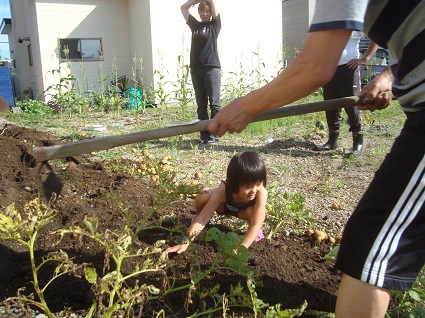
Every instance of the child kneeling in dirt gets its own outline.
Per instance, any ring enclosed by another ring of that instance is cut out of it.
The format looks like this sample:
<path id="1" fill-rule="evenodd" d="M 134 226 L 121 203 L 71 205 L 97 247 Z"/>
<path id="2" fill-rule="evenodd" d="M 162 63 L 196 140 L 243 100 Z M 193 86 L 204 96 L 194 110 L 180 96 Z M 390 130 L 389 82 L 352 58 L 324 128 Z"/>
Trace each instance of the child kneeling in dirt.
<path id="1" fill-rule="evenodd" d="M 231 160 L 227 169 L 227 179 L 222 181 L 217 188 L 212 188 L 204 189 L 202 193 L 198 194 L 195 199 L 195 205 L 197 216 L 193 219 L 188 231 L 189 239 L 181 244 L 166 249 L 167 253 L 177 252 L 179 254 L 184 252 L 188 247 L 190 242 L 201 232 L 212 217 L 215 211 L 219 214 L 230 215 L 248 221 L 249 225 L 248 229 L 241 244 L 247 248 L 255 241 L 262 239 L 264 237 L 261 228 L 265 218 L 267 195 L 266 184 L 267 180 L 265 164 L 257 153 L 250 151 L 245 151 L 235 155 Z"/>

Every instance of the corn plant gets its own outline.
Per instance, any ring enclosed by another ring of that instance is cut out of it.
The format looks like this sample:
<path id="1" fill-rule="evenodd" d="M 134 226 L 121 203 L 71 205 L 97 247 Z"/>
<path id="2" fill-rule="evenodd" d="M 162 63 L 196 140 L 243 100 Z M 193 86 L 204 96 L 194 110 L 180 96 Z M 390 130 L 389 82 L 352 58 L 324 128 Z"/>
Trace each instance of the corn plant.
<path id="1" fill-rule="evenodd" d="M 107 89 L 105 86 L 105 82 L 109 81 L 109 76 L 105 74 L 104 70 L 103 61 L 99 62 L 98 79 L 93 85 L 93 91 L 96 92 L 97 99 L 96 102 L 97 106 L 100 110 L 100 111 L 104 112 L 108 110 L 107 95 Z"/>
<path id="2" fill-rule="evenodd" d="M 178 63 L 177 82 L 173 84 L 175 88 L 175 97 L 178 102 L 183 114 L 187 114 L 187 106 L 193 102 L 193 90 L 189 82 L 190 76 L 189 65 L 184 63 L 184 55 L 178 55 Z"/>
<path id="3" fill-rule="evenodd" d="M 223 98 L 226 102 L 230 102 L 232 100 L 242 96 L 250 92 L 251 90 L 250 86 L 245 83 L 249 83 L 250 75 L 249 73 L 245 72 L 242 60 L 242 55 L 240 62 L 236 61 L 235 65 L 237 65 L 235 71 L 229 71 L 229 76 L 226 84 L 224 87 L 224 91 Z"/>
<path id="4" fill-rule="evenodd" d="M 161 107 L 161 117 L 160 119 L 161 121 L 167 109 L 167 104 L 169 100 L 170 96 L 170 95 L 167 91 L 167 86 L 171 83 L 166 79 L 167 77 L 168 71 L 164 66 L 162 63 L 162 57 L 161 55 L 160 60 L 159 69 L 155 70 L 154 71 L 154 76 L 158 79 L 154 82 L 156 83 L 155 88 L 154 92 L 153 90 L 154 99 L 157 100 L 158 105 Z"/>
<path id="5" fill-rule="evenodd" d="M 251 59 L 252 66 L 252 70 L 250 75 L 251 81 L 251 90 L 257 89 L 267 84 L 268 80 L 262 71 L 266 66 L 260 55 L 260 49 L 258 46 L 256 52 L 252 52 L 252 61 Z"/>
<path id="6" fill-rule="evenodd" d="M 75 96 L 74 83 L 76 80 L 75 76 L 70 72 L 71 65 L 71 61 L 67 58 L 64 62 L 59 62 L 58 68 L 50 71 L 47 74 L 51 73 L 53 77 L 59 77 L 58 82 L 51 85 L 42 93 L 45 95 L 50 95 L 54 102 L 57 103 L 59 109 L 59 113 L 62 114 L 66 111 L 71 114 L 73 110 L 74 106 Z M 65 56 L 68 57 L 69 55 L 69 50 L 66 46 L 64 49 Z M 61 49 L 60 45 L 58 45 L 58 49 Z"/>

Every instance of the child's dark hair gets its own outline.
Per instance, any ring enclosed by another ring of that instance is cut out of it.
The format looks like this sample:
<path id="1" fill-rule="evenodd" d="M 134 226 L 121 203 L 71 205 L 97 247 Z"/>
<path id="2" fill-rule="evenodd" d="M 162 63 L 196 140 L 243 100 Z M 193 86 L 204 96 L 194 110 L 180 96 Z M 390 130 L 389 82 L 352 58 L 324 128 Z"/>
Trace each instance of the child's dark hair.
<path id="1" fill-rule="evenodd" d="M 267 181 L 267 177 L 265 164 L 261 158 L 256 152 L 248 151 L 244 151 L 237 154 L 231 159 L 227 169 L 227 179 L 228 189 L 230 193 L 236 193 L 240 185 L 246 184 L 250 184 L 258 182 L 263 182 L 264 187 L 266 187 Z"/>

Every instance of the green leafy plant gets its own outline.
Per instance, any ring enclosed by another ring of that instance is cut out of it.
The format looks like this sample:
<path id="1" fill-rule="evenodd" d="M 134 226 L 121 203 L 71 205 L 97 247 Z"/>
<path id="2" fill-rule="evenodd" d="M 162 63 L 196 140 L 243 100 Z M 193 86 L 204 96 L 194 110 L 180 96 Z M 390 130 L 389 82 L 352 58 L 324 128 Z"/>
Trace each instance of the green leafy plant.
<path id="1" fill-rule="evenodd" d="M 164 242 L 159 240 L 151 247 L 143 249 L 135 249 L 135 236 L 129 227 L 125 227 L 118 232 L 107 230 L 103 233 L 98 230 L 98 225 L 97 218 L 92 217 L 84 219 L 85 229 L 77 227 L 72 229 L 59 230 L 57 233 L 62 237 L 66 234 L 78 235 L 87 237 L 99 243 L 103 248 L 105 252 L 105 273 L 99 276 L 94 268 L 87 268 L 85 271 L 85 276 L 88 282 L 94 285 L 93 289 L 95 293 L 96 300 L 92 306 L 87 317 L 100 317 L 107 318 L 111 317 L 118 312 L 124 312 L 124 317 L 131 317 L 134 313 L 134 308 L 137 304 L 140 308 L 148 301 L 150 295 L 158 295 L 164 292 L 166 284 L 165 279 L 166 275 L 163 269 L 166 263 L 167 256 L 160 247 Z M 152 273 L 154 272 L 158 273 L 162 280 L 158 286 L 144 282 L 140 283 L 138 277 L 143 274 Z M 127 274 L 123 272 L 123 267 L 126 261 L 131 260 L 136 263 L 133 268 L 132 272 Z M 111 259 L 114 265 L 112 268 L 109 264 L 109 259 Z"/>
<path id="2" fill-rule="evenodd" d="M 177 82 L 173 84 L 175 88 L 175 97 L 179 104 L 184 114 L 188 114 L 187 108 L 189 104 L 193 102 L 193 90 L 189 82 L 190 77 L 189 74 L 190 73 L 189 69 L 189 65 L 184 63 L 184 55 L 180 55 L 178 58 L 178 63 Z"/>
<path id="3" fill-rule="evenodd" d="M 287 309 L 281 310 L 281 304 L 277 304 L 273 306 L 271 306 L 260 299 L 259 299 L 257 294 L 255 290 L 256 285 L 254 280 L 250 277 L 247 281 L 247 285 L 249 290 L 252 302 L 254 315 L 256 317 L 260 316 L 263 317 L 263 316 L 272 318 L 276 317 L 287 318 L 298 317 L 302 315 L 304 311 L 307 306 L 306 300 L 299 308 L 291 309 Z M 266 309 L 265 316 L 263 310 Z"/>
<path id="4" fill-rule="evenodd" d="M 160 58 L 160 65 L 159 69 L 155 70 L 154 73 L 154 77 L 157 77 L 155 90 L 153 91 L 154 99 L 157 100 L 157 104 L 160 106 L 161 112 L 162 117 L 161 115 L 160 121 L 163 117 L 167 108 L 167 103 L 170 97 L 170 95 L 167 91 L 167 86 L 171 83 L 166 79 L 167 77 L 168 71 L 164 66 L 162 63 L 162 55 Z"/>
<path id="5" fill-rule="evenodd" d="M 327 260 L 331 260 L 336 261 L 337 256 L 339 249 L 339 245 L 331 247 L 330 246 L 330 251 L 326 254 L 324 255 L 324 259 Z"/>
<path id="6" fill-rule="evenodd" d="M 387 312 L 386 317 L 424 318 L 425 316 L 425 268 L 423 268 L 419 274 L 415 283 L 414 284 L 412 289 L 407 291 L 399 291 L 393 290 L 391 293 L 391 300 L 390 307 Z"/>
<path id="7" fill-rule="evenodd" d="M 271 227 L 271 229 L 267 237 L 269 239 L 279 231 L 282 226 L 287 225 L 291 225 L 291 229 L 295 227 L 293 225 L 306 224 L 311 226 L 314 225 L 314 220 L 311 216 L 311 211 L 305 208 L 305 197 L 299 193 L 293 192 L 285 192 L 278 190 L 277 185 L 273 184 L 268 187 L 269 197 L 266 208 L 267 208 L 266 218 L 265 222 Z"/>
<path id="8" fill-rule="evenodd" d="M 189 305 L 193 303 L 193 299 L 197 293 L 201 302 L 201 307 L 202 311 L 189 317 L 194 317 L 213 313 L 217 311 L 223 311 L 224 314 L 229 307 L 251 307 L 249 300 L 242 290 L 240 286 L 232 286 L 229 294 L 225 297 L 219 295 L 219 285 L 215 285 L 211 290 L 201 292 L 197 290 L 201 281 L 216 271 L 231 271 L 246 276 L 252 275 L 253 271 L 248 265 L 248 251 L 244 246 L 240 245 L 242 241 L 241 237 L 235 233 L 231 232 L 225 233 L 214 227 L 207 230 L 205 234 L 205 242 L 213 243 L 216 247 L 217 251 L 210 266 L 205 269 L 200 262 L 198 252 L 194 252 L 194 257 L 191 262 L 191 268 L 190 273 L 191 281 L 189 284 L 177 287 L 173 287 L 174 283 L 171 284 L 172 287 L 165 293 L 170 293 L 178 290 L 185 289 L 189 290 L 185 306 L 187 313 Z M 189 247 L 195 250 L 198 250 L 197 238 Z M 207 296 L 213 302 L 206 303 Z M 182 239 L 188 239 L 183 237 Z"/>
<path id="9" fill-rule="evenodd" d="M 28 99 L 21 101 L 17 101 L 16 106 L 20 108 L 22 112 L 29 115 L 38 116 L 42 116 L 49 115 L 53 114 L 53 110 L 45 103 L 41 101 L 32 99 Z"/>
<path id="10" fill-rule="evenodd" d="M 75 264 L 68 256 L 66 252 L 62 250 L 51 252 L 44 256 L 40 261 L 36 259 L 35 253 L 36 249 L 36 241 L 41 229 L 49 223 L 56 215 L 57 211 L 44 204 L 37 198 L 30 202 L 25 206 L 23 215 L 18 211 L 13 204 L 8 206 L 4 212 L 0 213 L 0 238 L 3 239 L 17 241 L 28 249 L 32 275 L 33 288 L 38 298 L 35 298 L 31 295 L 25 295 L 21 293 L 14 297 L 5 300 L 5 302 L 17 301 L 21 303 L 35 306 L 44 312 L 50 318 L 55 318 L 47 303 L 44 295 L 47 288 L 58 278 L 65 275 L 74 275 L 79 276 L 86 264 Z M 43 268 L 52 263 L 58 263 L 52 274 L 52 278 L 42 285 L 39 280 L 39 271 Z"/>

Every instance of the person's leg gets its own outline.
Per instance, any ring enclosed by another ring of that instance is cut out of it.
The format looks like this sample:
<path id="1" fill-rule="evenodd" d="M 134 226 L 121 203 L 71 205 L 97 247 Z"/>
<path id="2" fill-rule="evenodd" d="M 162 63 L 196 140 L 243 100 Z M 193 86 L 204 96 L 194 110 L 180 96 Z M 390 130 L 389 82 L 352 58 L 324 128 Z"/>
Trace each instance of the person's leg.
<path id="1" fill-rule="evenodd" d="M 341 72 L 344 73 L 342 66 L 338 66 L 331 80 L 323 86 L 323 94 L 324 100 L 328 100 L 335 99 L 340 97 L 340 90 Z M 341 124 L 341 109 L 332 110 L 326 111 L 326 117 L 329 130 L 335 132 L 339 132 Z"/>
<path id="2" fill-rule="evenodd" d="M 363 120 L 362 111 L 356 106 L 343 108 L 347 114 L 349 126 L 349 131 L 352 132 L 353 138 L 353 147 L 349 154 L 361 155 L 363 147 Z M 348 66 L 344 65 L 341 69 L 340 78 L 339 97 L 346 97 L 354 95 L 354 86 L 359 84 L 354 82 L 356 77 L 355 75 L 358 70 L 349 68 Z"/>
<path id="3" fill-rule="evenodd" d="M 353 142 L 353 146 L 350 154 L 358 155 L 362 155 L 363 145 L 363 120 L 362 111 L 356 106 L 352 106 L 354 107 L 349 107 L 345 108 L 348 117 L 349 123 L 349 127 L 350 125 L 349 131 L 352 132 Z"/>
<path id="4" fill-rule="evenodd" d="M 221 108 L 220 92 L 221 88 L 221 68 L 210 68 L 206 71 L 205 78 L 205 85 L 210 104 L 211 116 L 212 119 L 218 112 Z"/>
<path id="5" fill-rule="evenodd" d="M 331 150 L 337 148 L 337 140 L 339 136 L 339 131 L 341 122 L 341 118 L 340 109 L 333 110 L 325 111 L 328 128 L 329 133 L 328 134 L 328 139 L 326 143 L 322 145 L 315 145 L 312 149 L 318 151 L 327 150 Z M 328 83 L 323 86 L 323 92 L 324 100 L 334 99 L 338 97 L 338 90 L 337 76 L 338 68 L 332 79 Z"/>
<path id="6" fill-rule="evenodd" d="M 220 92 L 221 88 L 221 69 L 213 67 L 206 70 L 204 79 L 205 87 L 208 97 L 210 106 L 211 120 L 216 115 L 221 108 Z M 215 136 L 210 136 L 218 140 L 219 138 Z"/>
<path id="7" fill-rule="evenodd" d="M 207 92 L 205 88 L 203 70 L 201 69 L 191 69 L 191 74 L 192 82 L 194 89 L 197 106 L 197 112 L 199 120 L 209 120 L 208 109 L 208 97 Z M 207 139 L 210 135 L 208 131 L 202 131 L 200 134 L 201 141 Z"/>
<path id="8" fill-rule="evenodd" d="M 365 318 L 370 318 L 374 317 L 379 318 L 384 318 L 390 299 L 390 291 L 387 289 L 377 287 L 364 282 L 344 274 L 342 278 L 338 293 L 335 314 L 336 318 L 358 317 Z"/>
<path id="9" fill-rule="evenodd" d="M 396 139 L 390 151 L 375 174 L 374 178 L 346 224 L 336 262 L 336 267 L 345 274 L 338 293 L 337 308 L 340 317 L 352 317 L 347 313 L 358 305 L 371 311 L 368 315 L 359 313 L 356 317 L 372 317 L 375 313 L 383 318 L 389 295 L 385 295 L 389 289 L 402 290 L 411 289 L 419 272 L 425 263 L 425 251 L 423 247 L 425 238 L 425 111 L 410 114 L 400 134 Z"/>

